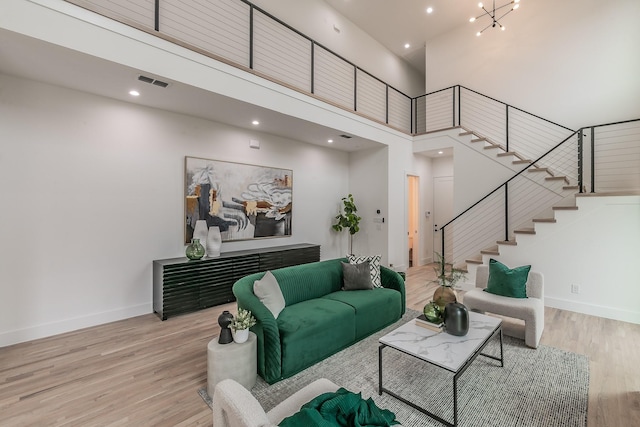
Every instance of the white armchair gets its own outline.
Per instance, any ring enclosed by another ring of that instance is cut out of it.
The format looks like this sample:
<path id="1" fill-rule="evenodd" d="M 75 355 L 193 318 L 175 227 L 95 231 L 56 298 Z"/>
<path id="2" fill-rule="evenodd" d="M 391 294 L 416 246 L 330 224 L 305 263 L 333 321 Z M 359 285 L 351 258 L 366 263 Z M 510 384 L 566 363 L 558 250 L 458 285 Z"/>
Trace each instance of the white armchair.
<path id="1" fill-rule="evenodd" d="M 222 381 L 217 384 L 212 397 L 213 405 L 213 427 L 275 427 L 285 418 L 294 414 L 300 410 L 301 406 L 323 393 L 337 391 L 339 387 L 327 379 L 322 378 L 314 381 L 284 400 L 268 412 L 265 412 L 261 405 L 249 391 L 234 380 L 228 379 Z"/>
<path id="2" fill-rule="evenodd" d="M 465 294 L 463 298 L 464 305 L 470 310 L 493 313 L 499 315 L 523 320 L 525 324 L 524 334 L 525 344 L 530 347 L 537 348 L 544 328 L 544 276 L 538 272 L 530 271 L 526 284 L 527 298 L 513 298 L 492 294 L 482 290 L 487 287 L 489 274 L 489 265 L 478 265 L 476 272 L 476 287 Z"/>

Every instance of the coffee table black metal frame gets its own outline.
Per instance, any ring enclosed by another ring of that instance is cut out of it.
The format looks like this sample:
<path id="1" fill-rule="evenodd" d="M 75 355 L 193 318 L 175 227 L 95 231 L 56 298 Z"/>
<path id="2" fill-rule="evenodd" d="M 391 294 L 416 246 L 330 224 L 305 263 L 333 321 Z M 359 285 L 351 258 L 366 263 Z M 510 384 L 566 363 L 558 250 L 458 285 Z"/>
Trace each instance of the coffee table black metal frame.
<path id="1" fill-rule="evenodd" d="M 379 350 L 379 388 L 378 392 L 380 396 L 384 392 L 406 404 L 436 420 L 450 427 L 457 427 L 458 423 L 457 404 L 457 383 L 458 379 L 467 369 L 476 358 L 479 355 L 495 360 L 499 361 L 501 367 L 504 367 L 503 346 L 502 323 L 500 323 L 492 333 L 477 350 L 475 350 L 461 367 L 456 371 L 443 367 L 418 357 L 413 354 L 391 346 L 391 348 L 443 369 L 448 371 L 454 373 L 453 382 L 454 410 L 454 421 L 452 423 L 404 398 L 393 392 L 383 387 L 382 374 L 382 350 L 389 345 L 380 343 Z M 499 335 L 500 343 L 500 357 L 482 353 L 486 345 L 497 335 Z"/>

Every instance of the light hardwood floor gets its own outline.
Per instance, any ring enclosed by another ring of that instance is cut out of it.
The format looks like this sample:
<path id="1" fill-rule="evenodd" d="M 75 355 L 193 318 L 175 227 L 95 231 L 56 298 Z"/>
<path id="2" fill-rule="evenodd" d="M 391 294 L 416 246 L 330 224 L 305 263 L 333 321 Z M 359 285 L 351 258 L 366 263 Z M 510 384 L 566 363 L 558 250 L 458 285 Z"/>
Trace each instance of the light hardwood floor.
<path id="1" fill-rule="evenodd" d="M 163 322 L 151 314 L 0 349 L 0 426 L 212 426 L 211 411 L 195 391 L 206 384 L 206 344 L 218 333 L 217 316 L 225 309 L 235 312 L 235 304 L 228 304 L 199 312 L 176 317 Z M 588 427 L 623 427 L 640 426 L 640 326 L 554 309 L 546 308 L 543 344 L 587 355 L 590 360 L 590 378 Z M 407 273 L 407 307 L 419 310 L 430 300 L 434 287 L 425 284 L 432 275 L 431 267 L 412 267 Z"/>

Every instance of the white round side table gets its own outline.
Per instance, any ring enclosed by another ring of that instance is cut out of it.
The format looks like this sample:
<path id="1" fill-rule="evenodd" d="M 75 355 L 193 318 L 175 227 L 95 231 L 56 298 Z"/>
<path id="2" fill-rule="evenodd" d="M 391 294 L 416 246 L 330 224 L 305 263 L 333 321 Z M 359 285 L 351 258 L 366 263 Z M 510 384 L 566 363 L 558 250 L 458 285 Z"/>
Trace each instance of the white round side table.
<path id="1" fill-rule="evenodd" d="M 213 397 L 214 388 L 217 383 L 225 379 L 233 379 L 249 390 L 255 385 L 257 377 L 257 336 L 250 331 L 248 340 L 241 344 L 233 342 L 226 344 L 219 344 L 217 336 L 209 342 L 207 347 L 208 351 L 207 365 L 208 371 L 207 391 L 210 397 Z"/>

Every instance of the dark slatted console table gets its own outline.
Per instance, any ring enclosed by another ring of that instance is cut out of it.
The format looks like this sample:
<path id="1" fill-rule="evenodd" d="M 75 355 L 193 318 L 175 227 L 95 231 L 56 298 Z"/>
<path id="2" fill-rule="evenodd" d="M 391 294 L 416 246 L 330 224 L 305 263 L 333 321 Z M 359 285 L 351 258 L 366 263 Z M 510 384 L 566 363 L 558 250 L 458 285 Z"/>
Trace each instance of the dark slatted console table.
<path id="1" fill-rule="evenodd" d="M 153 261 L 153 310 L 163 321 L 169 317 L 235 301 L 231 286 L 239 279 L 253 273 L 312 262 L 320 261 L 320 246 L 311 244 L 296 244 L 284 246 L 221 253 L 220 257 L 189 260 L 185 257 Z"/>

